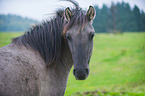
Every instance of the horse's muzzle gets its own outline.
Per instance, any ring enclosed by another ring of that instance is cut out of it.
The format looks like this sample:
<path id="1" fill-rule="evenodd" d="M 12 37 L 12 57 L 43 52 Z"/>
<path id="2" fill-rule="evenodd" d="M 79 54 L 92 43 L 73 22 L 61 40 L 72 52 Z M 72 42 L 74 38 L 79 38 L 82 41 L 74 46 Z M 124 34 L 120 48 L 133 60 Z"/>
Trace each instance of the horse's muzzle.
<path id="1" fill-rule="evenodd" d="M 87 68 L 85 69 L 74 69 L 73 72 L 74 75 L 77 80 L 84 80 L 88 77 L 89 71 L 89 69 Z"/>

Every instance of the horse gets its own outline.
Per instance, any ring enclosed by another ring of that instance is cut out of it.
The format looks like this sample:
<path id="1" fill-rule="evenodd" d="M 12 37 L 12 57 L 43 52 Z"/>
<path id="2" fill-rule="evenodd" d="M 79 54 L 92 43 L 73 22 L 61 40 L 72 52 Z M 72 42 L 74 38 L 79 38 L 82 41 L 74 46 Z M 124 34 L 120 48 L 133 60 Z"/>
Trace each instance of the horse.
<path id="1" fill-rule="evenodd" d="M 82 10 L 77 2 L 72 0 L 65 0 L 72 3 L 75 5 L 75 8 L 69 8 L 58 10 L 53 18 L 54 19 L 43 21 L 43 22 L 32 27 L 21 36 L 14 38 L 11 43 L 1 48 L 0 49 L 0 96 L 64 96 L 69 73 L 73 65 L 74 65 L 73 73 L 77 81 L 78 80 L 84 80 L 88 77 L 89 73 L 89 62 L 91 57 L 93 46 L 93 38 L 95 34 L 94 28 L 92 25 L 93 20 L 95 16 L 95 10 L 93 6 L 89 6 L 89 9 L 86 11 Z"/>

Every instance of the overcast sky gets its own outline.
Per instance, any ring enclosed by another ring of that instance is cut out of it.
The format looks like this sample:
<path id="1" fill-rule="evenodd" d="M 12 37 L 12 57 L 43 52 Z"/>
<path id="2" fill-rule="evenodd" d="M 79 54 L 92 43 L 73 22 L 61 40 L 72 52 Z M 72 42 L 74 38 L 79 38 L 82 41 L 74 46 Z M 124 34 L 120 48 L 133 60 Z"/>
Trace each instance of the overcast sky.
<path id="1" fill-rule="evenodd" d="M 0 0 L 0 14 L 10 14 L 8 13 L 13 14 L 20 15 L 20 16 L 32 18 L 40 21 L 47 18 L 51 17 L 52 16 L 56 9 L 68 7 L 68 6 L 73 7 L 73 5 L 72 4 L 65 1 L 55 0 Z M 117 2 L 121 2 L 123 1 L 129 3 L 132 9 L 135 6 L 133 5 L 137 5 L 140 9 L 145 11 L 145 0 L 75 0 L 81 5 L 79 6 L 85 9 L 88 9 L 89 5 L 97 5 L 101 8 L 103 4 L 107 4 L 108 6 L 112 4 L 111 3 L 112 1 L 116 3 Z"/>

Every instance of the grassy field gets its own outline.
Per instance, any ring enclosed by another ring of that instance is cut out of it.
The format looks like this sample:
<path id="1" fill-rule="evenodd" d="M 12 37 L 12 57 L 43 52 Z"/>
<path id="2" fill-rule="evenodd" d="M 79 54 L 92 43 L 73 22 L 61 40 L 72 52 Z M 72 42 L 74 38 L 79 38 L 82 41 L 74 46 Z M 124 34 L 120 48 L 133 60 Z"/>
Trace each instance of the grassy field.
<path id="1" fill-rule="evenodd" d="M 12 39 L 13 38 L 19 36 L 23 34 L 22 32 L 19 33 L 17 32 L 18 33 L 14 32 L 16 33 L 12 32 L 8 33 L 10 32 L 3 33 L 5 32 L 0 32 L 0 47 L 4 46 L 10 43 Z"/>
<path id="2" fill-rule="evenodd" d="M 74 77 L 71 70 L 68 81 L 67 88 L 65 94 L 65 96 L 98 96 L 97 93 L 100 96 L 145 96 L 145 33 L 143 32 L 141 33 L 127 33 L 115 35 L 103 34 L 96 34 L 95 38 L 94 39 L 94 44 L 93 53 L 90 64 L 90 74 L 86 81 L 76 81 Z M 1 47 L 10 43 L 11 38 L 21 35 L 23 33 L 0 33 L 0 47 Z"/>

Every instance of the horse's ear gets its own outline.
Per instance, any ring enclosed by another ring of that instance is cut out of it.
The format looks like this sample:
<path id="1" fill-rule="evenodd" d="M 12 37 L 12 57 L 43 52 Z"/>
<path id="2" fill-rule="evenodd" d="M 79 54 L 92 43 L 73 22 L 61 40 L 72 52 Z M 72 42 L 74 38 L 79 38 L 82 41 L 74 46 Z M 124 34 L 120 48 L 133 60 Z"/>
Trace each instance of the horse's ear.
<path id="1" fill-rule="evenodd" d="M 95 8 L 91 6 L 89 6 L 89 8 L 87 12 L 87 15 L 89 19 L 89 21 L 93 20 L 95 16 Z"/>
<path id="2" fill-rule="evenodd" d="M 71 19 L 73 14 L 72 13 L 69 7 L 68 6 L 65 10 L 65 17 L 69 22 Z"/>

